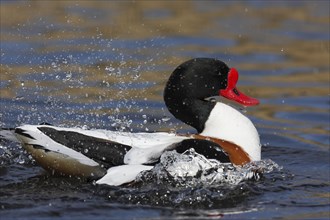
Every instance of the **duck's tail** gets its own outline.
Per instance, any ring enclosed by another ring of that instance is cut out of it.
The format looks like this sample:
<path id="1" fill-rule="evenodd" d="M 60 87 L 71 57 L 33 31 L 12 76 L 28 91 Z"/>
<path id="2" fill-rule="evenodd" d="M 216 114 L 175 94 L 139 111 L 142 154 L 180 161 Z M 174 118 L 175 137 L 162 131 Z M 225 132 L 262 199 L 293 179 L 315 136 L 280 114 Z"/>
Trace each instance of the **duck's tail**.
<path id="1" fill-rule="evenodd" d="M 15 133 L 15 128 L 0 128 L 0 141 L 2 140 L 6 140 L 14 142 L 20 142 L 16 136 Z"/>
<path id="2" fill-rule="evenodd" d="M 93 179 L 103 177 L 106 171 L 97 160 L 89 155 L 85 155 L 81 152 L 90 152 L 89 147 L 93 147 L 93 143 L 88 144 L 88 141 L 81 140 L 83 143 L 79 145 L 80 140 L 75 139 L 75 136 L 70 133 L 62 132 L 55 129 L 56 127 L 45 125 L 25 125 L 12 129 L 0 129 L 0 140 L 3 139 L 9 140 L 21 143 L 23 148 L 36 160 L 36 162 L 44 168 L 52 173 L 56 173 L 61 175 L 76 176 Z M 80 148 L 78 149 L 74 149 L 77 143 Z M 104 155 L 100 155 L 100 157 L 104 157 Z"/>
<path id="3" fill-rule="evenodd" d="M 16 129 L 19 130 L 19 127 L 18 129 L 16 128 L 1 128 L 0 126 L 0 141 L 5 140 L 13 142 L 22 143 L 22 141 L 17 137 L 16 132 L 17 134 Z M 40 125 L 51 125 L 51 124 L 44 122 L 42 123 L 38 124 Z"/>

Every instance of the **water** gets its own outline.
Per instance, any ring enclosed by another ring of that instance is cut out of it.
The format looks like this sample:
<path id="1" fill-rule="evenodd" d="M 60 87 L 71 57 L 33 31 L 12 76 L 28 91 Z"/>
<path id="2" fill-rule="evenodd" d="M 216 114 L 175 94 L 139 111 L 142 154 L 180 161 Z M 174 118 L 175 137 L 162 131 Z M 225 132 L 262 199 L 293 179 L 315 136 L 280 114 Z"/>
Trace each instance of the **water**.
<path id="1" fill-rule="evenodd" d="M 169 74 L 180 63 L 193 57 L 217 57 L 240 71 L 239 87 L 248 94 L 261 99 L 261 105 L 241 110 L 256 124 L 262 143 L 262 161 L 257 166 L 264 166 L 264 175 L 228 184 L 222 184 L 222 180 L 208 185 L 198 180 L 203 178 L 209 182 L 215 177 L 207 173 L 186 179 L 166 176 L 165 169 L 170 169 L 173 164 L 169 163 L 141 176 L 138 185 L 122 187 L 98 186 L 93 183 L 73 178 L 54 177 L 46 173 L 14 143 L 0 142 L 0 217 L 6 219 L 50 219 L 58 217 L 65 219 L 206 219 L 210 218 L 263 219 L 269 218 L 290 219 L 328 219 L 330 212 L 329 129 L 329 1 L 280 2 L 240 1 L 228 2 L 127 2 L 83 1 L 79 2 L 59 1 L 1 1 L 1 42 L 0 127 L 13 127 L 26 123 L 36 124 L 46 122 L 57 125 L 129 131 L 160 131 L 195 132 L 191 128 L 174 119 L 167 110 L 162 99 L 162 91 Z M 236 174 L 248 174 L 251 166 Z M 227 171 L 236 169 L 227 167 Z"/>

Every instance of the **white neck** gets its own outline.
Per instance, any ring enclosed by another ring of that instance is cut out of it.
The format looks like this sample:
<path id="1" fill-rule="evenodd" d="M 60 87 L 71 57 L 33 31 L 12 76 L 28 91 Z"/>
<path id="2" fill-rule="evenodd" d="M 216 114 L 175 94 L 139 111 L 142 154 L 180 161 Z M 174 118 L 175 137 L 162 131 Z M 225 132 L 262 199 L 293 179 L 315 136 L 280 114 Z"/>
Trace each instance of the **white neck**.
<path id="1" fill-rule="evenodd" d="M 234 143 L 242 148 L 250 157 L 252 161 L 256 161 L 261 159 L 261 147 L 260 142 L 259 135 L 255 127 L 251 121 L 245 116 L 235 109 L 229 106 L 222 103 L 218 102 L 215 106 L 211 112 L 209 117 L 205 124 L 205 127 L 201 135 L 206 136 L 212 137 L 228 141 Z"/>

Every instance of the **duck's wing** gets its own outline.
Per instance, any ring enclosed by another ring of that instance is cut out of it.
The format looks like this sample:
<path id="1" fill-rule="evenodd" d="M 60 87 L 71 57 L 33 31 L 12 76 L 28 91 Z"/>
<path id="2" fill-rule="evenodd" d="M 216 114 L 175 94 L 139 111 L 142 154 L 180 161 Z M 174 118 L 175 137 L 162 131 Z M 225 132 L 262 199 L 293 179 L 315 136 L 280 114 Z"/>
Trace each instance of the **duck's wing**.
<path id="1" fill-rule="evenodd" d="M 132 148 L 128 151 L 124 158 L 124 164 L 151 164 L 159 161 L 160 156 L 164 151 L 169 150 L 175 149 L 178 144 L 187 139 L 189 139 L 192 137 L 184 136 L 180 136 L 173 134 L 161 132 L 155 133 L 137 133 L 133 134 L 133 141 L 134 142 L 130 143 Z"/>

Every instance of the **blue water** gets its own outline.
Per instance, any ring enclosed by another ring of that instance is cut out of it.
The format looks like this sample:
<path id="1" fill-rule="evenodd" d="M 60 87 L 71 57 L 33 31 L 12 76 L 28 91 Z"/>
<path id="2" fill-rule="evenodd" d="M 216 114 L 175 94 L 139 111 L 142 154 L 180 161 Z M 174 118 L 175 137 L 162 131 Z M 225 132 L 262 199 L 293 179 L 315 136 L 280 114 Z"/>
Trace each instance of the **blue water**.
<path id="1" fill-rule="evenodd" d="M 175 119 L 167 110 L 162 99 L 163 88 L 172 70 L 182 62 L 193 57 L 215 57 L 238 69 L 240 73 L 239 88 L 262 102 L 259 106 L 241 110 L 251 119 L 258 129 L 263 147 L 262 158 L 271 160 L 282 168 L 266 174 L 258 180 L 244 181 L 236 186 L 203 186 L 177 187 L 165 182 L 161 184 L 151 182 L 141 186 L 131 187 L 104 187 L 80 179 L 51 176 L 41 168 L 16 144 L 5 141 L 0 142 L 0 217 L 4 219 L 205 219 L 213 218 L 238 219 L 329 219 L 330 209 L 329 133 L 330 129 L 329 68 L 329 1 L 279 2 L 241 1 L 225 2 L 143 2 L 84 2 L 1 1 L 1 40 L 0 127 L 13 127 L 23 124 L 38 124 L 44 122 L 67 127 L 73 126 L 134 132 L 141 131 L 162 131 L 195 132 L 192 128 Z"/>

